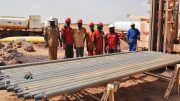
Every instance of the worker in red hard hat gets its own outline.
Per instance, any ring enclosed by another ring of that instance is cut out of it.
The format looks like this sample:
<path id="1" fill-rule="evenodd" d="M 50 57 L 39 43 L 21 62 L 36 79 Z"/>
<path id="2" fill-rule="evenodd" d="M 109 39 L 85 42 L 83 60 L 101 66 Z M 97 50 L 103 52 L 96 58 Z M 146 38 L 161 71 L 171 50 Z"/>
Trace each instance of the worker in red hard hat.
<path id="1" fill-rule="evenodd" d="M 93 34 L 95 30 L 94 29 L 94 23 L 92 22 L 90 22 L 89 26 L 90 30 L 87 34 L 86 37 L 86 42 L 87 46 L 88 56 L 93 56 L 94 48 L 94 44 L 92 38 L 93 40 Z"/>
<path id="2" fill-rule="evenodd" d="M 105 52 L 108 53 L 106 52 L 110 53 L 114 53 L 120 51 L 120 42 L 118 34 L 115 32 L 115 28 L 114 24 L 110 24 L 109 27 L 109 33 L 106 34 L 105 41 L 106 42 L 105 47 L 106 45 Z"/>
<path id="3" fill-rule="evenodd" d="M 100 21 L 97 25 L 97 29 L 98 30 L 94 31 L 93 36 L 93 40 L 95 48 L 94 51 L 95 49 L 95 54 L 98 55 L 99 55 L 103 54 L 105 47 L 105 36 L 103 30 L 103 23 L 101 22 Z"/>
<path id="4" fill-rule="evenodd" d="M 61 38 L 62 36 L 63 47 L 65 50 L 65 58 L 73 58 L 74 57 L 74 53 L 73 48 L 74 50 L 73 45 L 74 47 L 74 41 L 73 37 L 74 33 L 72 28 L 71 27 L 71 19 L 70 18 L 66 18 L 64 28 L 63 26 L 62 31 Z"/>
<path id="5" fill-rule="evenodd" d="M 84 53 L 84 45 L 86 33 L 86 29 L 83 27 L 82 26 L 83 22 L 82 19 L 80 19 L 77 21 L 78 29 L 77 27 L 74 31 L 74 40 L 75 44 L 74 45 L 76 52 L 76 57 L 83 57 Z"/>
<path id="6" fill-rule="evenodd" d="M 49 26 L 45 28 L 44 32 L 45 46 L 46 47 L 48 47 L 49 55 L 49 59 L 51 60 L 55 60 L 57 59 L 57 55 L 58 47 L 60 41 L 60 37 L 59 28 L 56 24 L 57 18 L 53 17 L 51 17 L 49 21 L 50 26 L 49 24 Z M 58 41 L 59 39 L 59 43 Z"/>

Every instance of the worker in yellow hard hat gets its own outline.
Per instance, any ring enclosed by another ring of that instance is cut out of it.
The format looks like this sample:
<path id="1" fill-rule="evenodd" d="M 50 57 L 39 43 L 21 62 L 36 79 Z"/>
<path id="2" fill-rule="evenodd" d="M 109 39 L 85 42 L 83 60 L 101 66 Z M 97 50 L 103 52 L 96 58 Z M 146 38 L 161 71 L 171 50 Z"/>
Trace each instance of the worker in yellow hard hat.
<path id="1" fill-rule="evenodd" d="M 51 17 L 49 21 L 49 25 L 50 24 L 44 31 L 45 46 L 46 47 L 48 47 L 49 55 L 49 59 L 52 60 L 56 60 L 57 58 L 57 53 L 60 40 L 60 36 L 59 29 L 55 22 L 57 21 L 57 18 L 53 17 Z M 59 39 L 59 43 L 58 41 Z"/>

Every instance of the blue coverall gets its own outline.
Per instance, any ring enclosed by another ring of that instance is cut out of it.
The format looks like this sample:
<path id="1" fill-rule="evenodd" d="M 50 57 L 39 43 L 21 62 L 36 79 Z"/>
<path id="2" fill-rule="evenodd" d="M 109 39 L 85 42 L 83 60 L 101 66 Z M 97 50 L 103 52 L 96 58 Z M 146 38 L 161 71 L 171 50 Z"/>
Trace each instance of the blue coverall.
<path id="1" fill-rule="evenodd" d="M 132 28 L 128 30 L 127 35 L 129 42 L 129 51 L 136 51 L 137 40 L 139 35 L 140 35 L 140 34 L 139 30 L 135 28 Z"/>

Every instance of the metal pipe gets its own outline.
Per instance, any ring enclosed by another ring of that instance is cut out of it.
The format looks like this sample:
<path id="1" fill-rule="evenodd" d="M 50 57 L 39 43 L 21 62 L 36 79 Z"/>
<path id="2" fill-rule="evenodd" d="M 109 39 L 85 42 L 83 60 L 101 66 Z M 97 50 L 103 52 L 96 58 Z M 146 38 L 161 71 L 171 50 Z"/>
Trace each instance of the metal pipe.
<path id="1" fill-rule="evenodd" d="M 172 55 L 163 53 L 155 52 L 137 52 L 139 53 L 120 54 L 109 56 L 85 59 L 75 61 L 57 62 L 58 63 L 45 64 L 41 65 L 45 69 L 41 70 L 39 66 L 40 65 L 29 66 L 33 67 L 31 71 L 38 70 L 39 74 L 34 74 L 34 79 L 30 80 L 21 79 L 22 76 L 23 78 L 23 74 L 28 68 L 21 67 L 12 69 L 13 70 L 3 70 L 4 75 L 8 75 L 9 73 L 10 78 L 3 78 L 5 79 L 1 80 L 1 83 L 7 83 L 3 81 L 9 80 L 10 84 L 9 84 L 7 89 L 12 89 L 16 91 L 17 91 L 17 96 L 20 97 L 31 98 L 35 96 L 35 99 L 38 99 L 42 97 L 41 95 L 47 95 L 47 97 L 50 97 L 58 95 L 63 93 L 67 93 L 89 87 L 112 81 L 118 79 L 137 73 L 152 70 L 166 66 L 171 64 L 175 64 L 180 62 L 180 56 L 176 55 Z M 17 73 L 22 72 L 21 74 L 17 74 Z M 50 68 L 47 66 L 51 66 Z M 15 70 L 14 72 L 12 71 Z M 48 73 L 47 75 L 45 74 Z M 43 76 L 45 77 L 40 77 Z"/>
<path id="2" fill-rule="evenodd" d="M 55 83 L 56 85 L 61 85 L 61 82 L 67 81 L 65 83 L 69 83 L 67 82 L 68 79 L 66 80 L 63 79 L 63 81 L 59 81 L 59 83 L 58 82 L 52 82 Z M 42 89 L 42 88 L 45 89 L 46 88 L 46 86 L 45 87 L 42 85 L 41 86 L 43 86 L 43 87 L 37 87 L 36 90 L 40 88 Z M 122 71 L 127 68 L 126 67 L 123 68 L 121 68 L 121 71 Z M 133 66 L 134 65 L 135 66 L 135 64 L 132 64 L 128 66 Z M 55 85 L 47 84 L 54 87 Z M 32 89 L 31 88 L 27 88 L 30 89 L 30 91 L 32 91 Z M 69 81 L 74 82 L 72 80 Z M 79 75 L 81 77 L 81 75 Z M 47 87 L 48 89 L 49 87 Z M 103 70 L 102 70 L 103 71 Z M 99 72 L 99 71 L 98 71 Z M 89 76 L 89 75 L 88 75 Z M 88 77 L 89 78 L 89 77 Z M 75 78 L 74 78 L 75 79 Z M 60 83 L 60 84 L 59 83 Z M 62 84 L 63 85 L 63 84 Z"/>
<path id="3" fill-rule="evenodd" d="M 104 83 L 108 81 L 115 80 L 119 79 L 123 77 L 129 76 L 130 73 L 132 75 L 138 73 L 143 72 L 147 70 L 147 68 L 143 70 L 130 71 L 129 74 L 126 74 L 120 76 L 118 75 L 119 73 L 112 74 L 116 76 L 113 76 L 107 75 L 107 78 L 99 78 L 100 81 L 96 81 L 96 83 L 90 81 L 93 81 L 91 77 L 88 81 L 85 80 L 83 84 L 83 82 L 79 83 L 75 84 L 77 83 L 70 84 L 72 85 L 67 85 L 67 86 L 67 87 L 64 87 L 62 86 L 53 90 L 42 93 L 39 94 L 34 97 L 36 101 L 37 100 L 42 99 L 44 95 L 48 97 L 48 98 L 54 96 L 67 92 L 77 91 L 78 90 L 88 87 L 98 84 L 100 84 Z M 159 63 L 159 65 L 155 65 L 158 67 L 150 66 L 152 68 L 148 68 L 148 70 L 153 70 L 153 68 L 157 68 L 156 69 L 166 65 L 163 64 L 165 63 Z M 167 63 L 171 63 L 172 62 L 173 65 L 175 63 L 173 60 L 169 62 Z M 68 87 L 68 86 L 74 86 L 72 88 Z M 25 97 L 28 95 L 24 96 Z M 62 90 L 59 90 L 60 89 Z"/>
<path id="4" fill-rule="evenodd" d="M 102 63 L 102 65 L 103 65 L 103 64 Z"/>
<path id="5" fill-rule="evenodd" d="M 15 68 L 19 68 L 27 66 L 32 66 L 46 64 L 54 63 L 61 62 L 71 61 L 85 59 L 94 58 L 108 56 L 122 54 L 131 53 L 135 53 L 133 52 L 120 52 L 118 53 L 109 54 L 101 55 L 92 56 L 82 57 L 69 59 L 59 60 L 54 60 L 42 62 L 31 63 L 21 64 L 16 65 L 2 66 L 1 65 L 0 70 L 10 69 Z M 138 52 L 137 50 L 136 52 Z"/>
<path id="6" fill-rule="evenodd" d="M 46 92 L 44 90 L 41 92 Z M 50 89 L 46 90 L 49 91 L 49 90 Z M 32 96 L 34 95 L 29 95 Z M 145 64 L 144 66 L 146 66 Z M 68 82 L 67 84 L 69 84 Z M 62 88 L 64 88 L 63 86 Z M 27 96 L 26 94 L 25 96 Z M 109 73 L 108 72 L 108 74 L 109 74 Z M 38 92 L 37 91 L 37 93 L 38 93 Z"/>

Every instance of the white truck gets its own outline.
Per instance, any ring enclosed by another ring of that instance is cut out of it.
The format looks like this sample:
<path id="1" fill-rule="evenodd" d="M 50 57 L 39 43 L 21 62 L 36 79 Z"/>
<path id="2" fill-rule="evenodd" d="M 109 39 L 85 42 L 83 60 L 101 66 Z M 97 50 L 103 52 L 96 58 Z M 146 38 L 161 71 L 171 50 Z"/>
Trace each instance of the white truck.
<path id="1" fill-rule="evenodd" d="M 16 36 L 30 36 L 39 35 L 41 36 L 43 32 L 43 24 L 41 22 L 41 16 L 37 15 L 30 15 L 28 19 L 23 17 L 19 17 L 5 16 L 1 16 L 0 19 L 0 39 L 5 37 Z"/>

